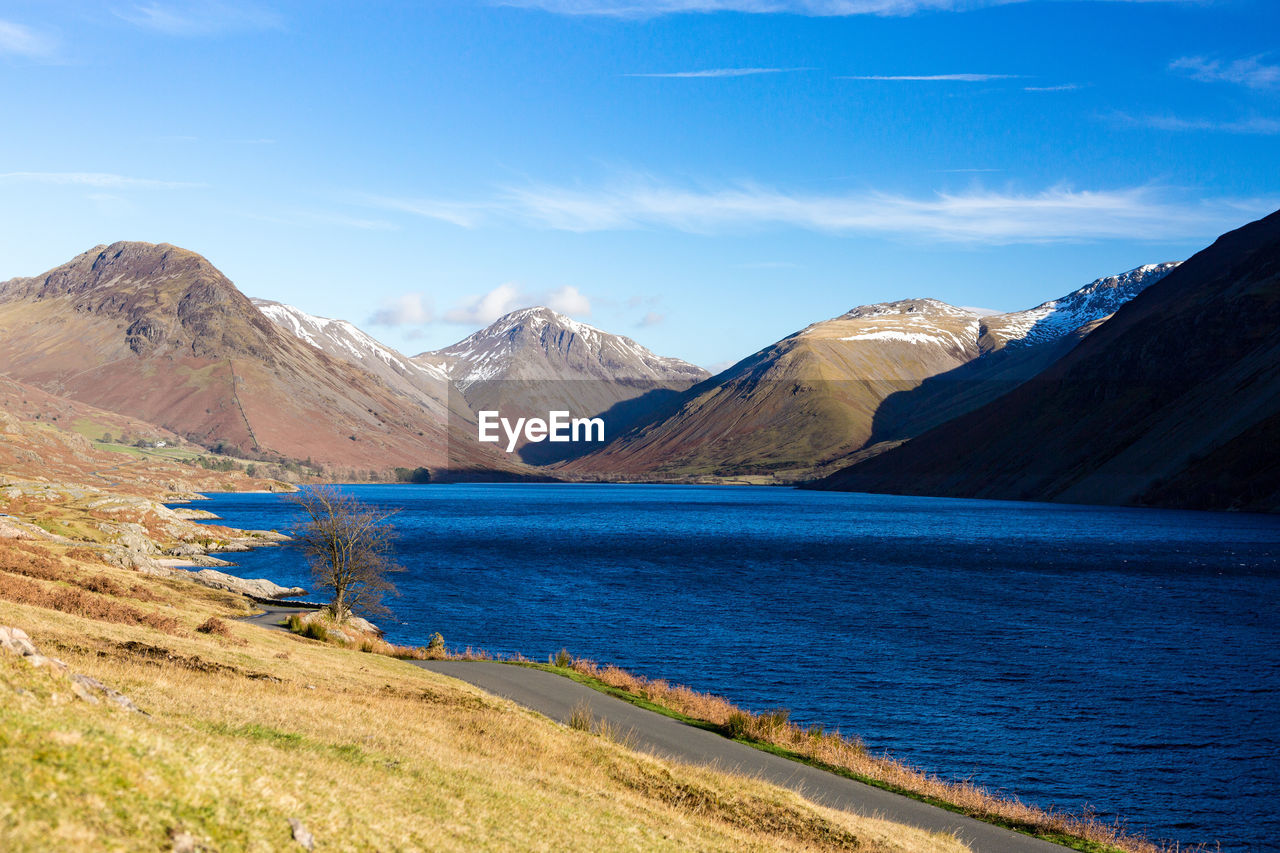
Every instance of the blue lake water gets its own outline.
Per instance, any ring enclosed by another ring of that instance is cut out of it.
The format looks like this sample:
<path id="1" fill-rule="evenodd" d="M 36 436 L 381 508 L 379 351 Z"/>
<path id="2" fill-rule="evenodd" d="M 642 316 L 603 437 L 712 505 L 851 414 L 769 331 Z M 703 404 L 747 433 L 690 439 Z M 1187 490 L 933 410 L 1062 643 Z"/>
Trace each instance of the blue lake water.
<path id="1" fill-rule="evenodd" d="M 399 622 L 380 620 L 394 641 L 421 645 L 437 630 L 451 647 L 471 646 L 542 659 L 559 649 L 729 697 L 755 711 L 787 706 L 797 721 L 822 723 L 861 736 L 873 752 L 885 752 L 948 778 L 969 778 L 1042 805 L 1076 810 L 1084 804 L 1156 840 L 1219 843 L 1223 850 L 1280 849 L 1280 517 L 810 492 L 773 488 L 592 485 L 350 486 L 362 500 L 397 508 L 400 598 L 390 600 Z M 278 496 L 225 494 L 200 504 L 236 527 L 290 530 L 296 511 Z M 238 574 L 308 587 L 309 578 L 298 551 L 283 547 L 238 555 Z"/>

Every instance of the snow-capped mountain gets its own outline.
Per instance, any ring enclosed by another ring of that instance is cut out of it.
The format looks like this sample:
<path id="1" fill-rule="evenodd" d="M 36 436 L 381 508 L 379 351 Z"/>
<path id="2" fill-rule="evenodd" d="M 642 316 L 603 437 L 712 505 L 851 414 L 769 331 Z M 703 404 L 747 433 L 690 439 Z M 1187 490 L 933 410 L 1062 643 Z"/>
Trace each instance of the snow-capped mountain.
<path id="1" fill-rule="evenodd" d="M 253 305 L 277 327 L 287 333 L 335 358 L 351 363 L 376 376 L 393 389 L 412 398 L 439 417 L 443 417 L 449 404 L 449 380 L 444 370 L 437 365 L 417 362 L 378 341 L 349 322 L 312 315 L 298 308 L 271 300 L 252 298 Z"/>
<path id="2" fill-rule="evenodd" d="M 1031 381 L 968 414 L 947 422 L 876 458 L 862 461 L 822 482 L 820 487 L 917 495 L 1276 512 L 1280 507 L 1280 358 L 1276 330 L 1280 328 L 1280 215 L 1280 211 L 1222 236 L 1142 292 Z M 1024 348 L 1011 346 L 992 354 L 992 361 Z"/>
<path id="3" fill-rule="evenodd" d="M 853 333 L 837 337 L 840 342 L 857 342 L 870 341 L 930 345 L 943 348 L 967 359 L 973 357 L 980 332 L 979 316 L 970 310 L 953 306 L 935 299 L 925 298 L 861 306 L 833 320 L 811 326 L 800 334 L 810 334 L 819 329 L 829 329 L 836 324 Z"/>
<path id="4" fill-rule="evenodd" d="M 482 330 L 449 347 L 413 357 L 416 363 L 444 368 L 474 411 L 499 411 L 503 417 L 546 417 L 550 411 L 566 410 L 576 417 L 603 417 L 607 439 L 622 433 L 662 404 L 709 375 L 706 370 L 678 359 L 659 356 L 627 337 L 611 334 L 541 306 L 510 312 Z M 565 444 L 529 444 L 521 450 L 524 460 L 542 464 L 584 452 L 590 447 Z"/>
<path id="5" fill-rule="evenodd" d="M 289 305 L 266 299 L 252 298 L 252 303 L 275 324 L 296 337 L 329 354 L 370 368 L 370 359 L 375 363 L 371 366 L 382 365 L 399 375 L 424 376 L 436 379 L 445 379 L 445 371 L 433 365 L 416 363 L 397 351 L 381 343 L 348 321 L 315 316 Z"/>
<path id="6" fill-rule="evenodd" d="M 1158 281 L 1180 265 L 1178 261 L 1142 266 L 1119 275 L 1100 278 L 1062 298 L 1049 301 L 1030 309 L 983 318 L 985 352 L 1009 345 L 1035 345 L 1055 341 L 1108 317 L 1143 290 Z"/>
<path id="7" fill-rule="evenodd" d="M 892 445 L 993 400 L 1045 369 L 1125 303 L 1178 265 L 1159 263 L 1095 281 L 1066 296 L 1025 311 L 997 314 L 923 298 L 860 306 L 840 316 L 814 324 L 762 350 L 686 393 L 663 417 L 629 433 L 608 446 L 569 464 L 571 470 L 592 474 L 610 473 L 638 477 L 678 478 L 767 474 L 776 479 L 800 479 L 840 459 Z"/>
<path id="8" fill-rule="evenodd" d="M 637 382 L 687 386 L 709 376 L 705 370 L 676 358 L 659 356 L 627 337 L 609 333 L 544 307 L 532 307 L 508 313 L 489 326 L 446 348 L 413 357 L 417 364 L 441 367 L 463 391 L 475 383 L 493 380 L 547 380 L 592 379 L 613 382 Z"/>

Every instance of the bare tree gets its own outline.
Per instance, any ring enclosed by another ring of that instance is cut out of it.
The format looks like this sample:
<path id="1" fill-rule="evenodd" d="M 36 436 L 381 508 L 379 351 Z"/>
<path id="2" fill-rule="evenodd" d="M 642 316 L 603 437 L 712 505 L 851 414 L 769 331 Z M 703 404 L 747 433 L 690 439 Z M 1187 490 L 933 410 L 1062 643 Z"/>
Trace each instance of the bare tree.
<path id="1" fill-rule="evenodd" d="M 393 560 L 394 528 L 385 522 L 399 510 L 386 512 L 361 502 L 331 486 L 303 487 L 289 499 L 306 513 L 308 519 L 293 540 L 305 553 L 314 579 L 321 588 L 332 590 L 333 599 L 329 607 L 336 621 L 343 622 L 355 609 L 367 615 L 386 614 L 390 612 L 381 601 L 386 594 L 397 594 L 387 575 L 405 570 Z"/>

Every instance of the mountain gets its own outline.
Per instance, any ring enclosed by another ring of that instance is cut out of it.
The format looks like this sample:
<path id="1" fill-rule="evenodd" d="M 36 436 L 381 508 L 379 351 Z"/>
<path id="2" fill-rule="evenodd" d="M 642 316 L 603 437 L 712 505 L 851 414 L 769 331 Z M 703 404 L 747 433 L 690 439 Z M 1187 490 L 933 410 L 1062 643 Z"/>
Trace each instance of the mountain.
<path id="1" fill-rule="evenodd" d="M 876 412 L 870 446 L 888 447 L 995 400 L 1045 370 L 1113 315 L 1116 310 L 1178 267 L 1177 261 L 1139 267 L 1122 274 L 1100 278 L 1059 299 L 1052 300 L 1024 311 L 981 317 L 978 341 L 979 357 L 954 370 L 928 378 L 917 387 L 889 396 Z"/>
<path id="2" fill-rule="evenodd" d="M 992 315 L 926 298 L 858 307 L 834 319 L 817 323 L 751 356 L 708 382 L 695 386 L 656 419 L 566 467 L 566 472 L 590 476 L 656 477 L 767 476 L 773 480 L 794 481 L 865 455 L 872 455 L 1006 393 L 1059 358 L 1122 304 L 1177 266 L 1161 263 L 1095 281 L 1066 296 L 1021 312 Z"/>
<path id="3" fill-rule="evenodd" d="M 96 247 L 46 274 L 0 283 L 0 372 L 49 392 L 156 424 L 203 446 L 254 458 L 308 458 L 331 467 L 385 471 L 393 466 L 472 469 L 511 465 L 466 436 L 451 436 L 439 417 L 369 373 L 280 331 L 210 262 L 193 252 L 166 244 L 123 242 Z"/>
<path id="4" fill-rule="evenodd" d="M 1142 266 L 1121 274 L 1098 279 L 1062 298 L 1049 301 L 1028 310 L 984 317 L 982 352 L 996 351 L 1006 346 L 1029 347 L 1054 343 L 1106 319 L 1148 287 L 1160 280 L 1179 266 L 1179 261 Z"/>
<path id="5" fill-rule="evenodd" d="M 511 417 L 546 417 L 551 410 L 566 410 L 576 417 L 603 416 L 607 436 L 620 434 L 655 407 L 708 376 L 708 371 L 678 359 L 659 356 L 627 337 L 611 334 L 541 306 L 514 311 L 450 347 L 413 357 L 416 364 L 444 369 L 474 411 L 494 410 Z M 542 465 L 573 452 L 575 448 L 544 444 L 523 446 L 522 457 Z"/>
<path id="6" fill-rule="evenodd" d="M 751 356 L 713 378 L 690 389 L 656 421 L 567 466 L 573 473 L 657 477 L 672 477 L 766 474 L 782 478 L 795 477 L 822 462 L 858 450 L 869 440 L 874 413 L 887 396 L 919 384 L 924 378 L 953 369 L 978 356 L 979 315 L 930 299 L 913 299 L 859 307 L 837 318 L 814 324 Z"/>
<path id="7" fill-rule="evenodd" d="M 1115 504 L 1128 503 L 1198 508 L 1280 509 L 1280 235 L 1280 211 L 1223 236 L 1136 297 L 1048 370 L 1001 398 L 909 441 L 904 446 L 831 475 L 817 485 L 822 488 L 993 498 Z"/>
<path id="8" fill-rule="evenodd" d="M 444 370 L 437 365 L 417 362 L 386 346 L 347 321 L 320 317 L 306 313 L 298 308 L 271 300 L 251 298 L 252 304 L 278 328 L 334 358 L 350 363 L 377 377 L 389 387 L 412 398 L 426 409 L 441 418 L 445 418 L 450 392 L 450 381 Z"/>

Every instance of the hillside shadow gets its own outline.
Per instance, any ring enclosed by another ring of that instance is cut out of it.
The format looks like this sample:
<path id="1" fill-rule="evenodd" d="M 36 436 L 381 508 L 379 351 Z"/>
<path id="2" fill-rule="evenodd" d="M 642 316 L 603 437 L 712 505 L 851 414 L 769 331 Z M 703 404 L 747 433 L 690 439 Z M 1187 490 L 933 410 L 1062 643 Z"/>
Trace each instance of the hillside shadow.
<path id="1" fill-rule="evenodd" d="M 590 416 L 603 419 L 605 426 L 605 440 L 601 442 L 529 442 L 519 449 L 517 454 L 523 462 L 539 467 L 572 460 L 599 450 L 633 430 L 666 417 L 678 408 L 679 402 L 688 392 L 664 388 L 654 388 L 628 400 L 620 401 L 604 411 Z"/>

